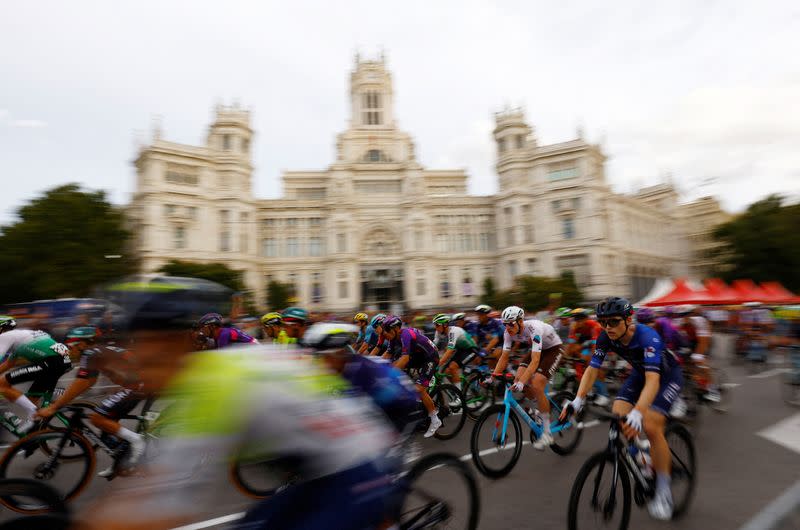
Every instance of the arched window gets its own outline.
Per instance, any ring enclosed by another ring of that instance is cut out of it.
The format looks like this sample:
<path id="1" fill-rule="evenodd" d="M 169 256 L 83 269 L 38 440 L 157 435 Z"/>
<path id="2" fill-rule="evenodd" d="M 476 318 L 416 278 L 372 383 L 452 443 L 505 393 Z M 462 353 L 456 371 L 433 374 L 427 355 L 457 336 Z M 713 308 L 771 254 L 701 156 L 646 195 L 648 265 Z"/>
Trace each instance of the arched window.
<path id="1" fill-rule="evenodd" d="M 364 157 L 364 161 L 369 162 L 375 163 L 380 162 L 388 162 L 391 160 L 382 150 L 372 149 L 367 152 Z"/>

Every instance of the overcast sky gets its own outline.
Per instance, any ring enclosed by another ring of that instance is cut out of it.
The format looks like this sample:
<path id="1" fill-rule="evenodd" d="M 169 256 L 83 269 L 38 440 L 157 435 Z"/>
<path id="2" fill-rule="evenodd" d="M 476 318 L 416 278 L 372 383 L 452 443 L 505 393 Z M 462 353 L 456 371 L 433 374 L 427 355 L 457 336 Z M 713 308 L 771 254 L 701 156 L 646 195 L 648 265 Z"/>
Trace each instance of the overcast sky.
<path id="1" fill-rule="evenodd" d="M 134 185 L 135 136 L 149 133 L 154 115 L 162 118 L 165 139 L 190 144 L 203 142 L 215 102 L 238 101 L 253 109 L 255 188 L 257 197 L 279 197 L 281 170 L 324 169 L 334 160 L 335 134 L 345 128 L 349 113 L 348 82 L 356 51 L 375 57 L 383 48 L 394 78 L 398 124 L 414 137 L 422 164 L 432 168 L 467 168 L 472 194 L 495 192 L 493 113 L 507 105 L 521 105 L 542 144 L 573 139 L 580 124 L 589 140 L 600 142 L 609 158 L 607 174 L 615 190 L 628 192 L 638 186 L 657 183 L 669 172 L 687 199 L 712 193 L 732 212 L 774 191 L 800 195 L 800 5 L 796 2 L 678 2 L 413 2 L 344 1 L 90 2 L 50 2 L 3 2 L 0 16 L 0 222 L 9 222 L 17 205 L 50 187 L 70 181 L 109 190 L 113 202 L 127 203 Z"/>

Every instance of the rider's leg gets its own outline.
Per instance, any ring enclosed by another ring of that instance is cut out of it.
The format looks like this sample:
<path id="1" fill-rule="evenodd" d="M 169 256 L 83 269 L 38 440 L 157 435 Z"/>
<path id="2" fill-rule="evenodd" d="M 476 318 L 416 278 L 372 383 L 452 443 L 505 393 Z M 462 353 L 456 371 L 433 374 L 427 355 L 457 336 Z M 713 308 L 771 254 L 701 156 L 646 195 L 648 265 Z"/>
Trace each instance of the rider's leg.
<path id="1" fill-rule="evenodd" d="M 661 413 L 656 411 L 651 408 L 647 410 L 643 417 L 643 428 L 647 437 L 650 442 L 650 450 L 654 468 L 657 474 L 669 477 L 671 472 L 671 458 L 670 451 L 665 436 L 666 417 Z"/>
<path id="2" fill-rule="evenodd" d="M 420 395 L 422 403 L 429 415 L 435 414 L 436 409 L 435 404 L 432 399 L 427 392 L 427 388 L 423 386 L 418 384 L 416 388 Z"/>

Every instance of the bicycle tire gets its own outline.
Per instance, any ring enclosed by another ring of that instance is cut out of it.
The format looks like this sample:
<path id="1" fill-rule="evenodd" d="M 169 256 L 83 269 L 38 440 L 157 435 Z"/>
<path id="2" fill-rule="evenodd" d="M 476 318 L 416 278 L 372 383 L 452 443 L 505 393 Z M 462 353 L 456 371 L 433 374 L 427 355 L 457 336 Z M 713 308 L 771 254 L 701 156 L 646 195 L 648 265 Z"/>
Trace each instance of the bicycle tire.
<path id="1" fill-rule="evenodd" d="M 686 427 L 678 423 L 670 422 L 665 429 L 665 438 L 667 439 L 672 457 L 672 480 L 673 486 L 688 472 L 689 485 L 684 499 L 679 501 L 673 497 L 673 519 L 677 519 L 686 513 L 691 502 L 696 485 L 697 470 L 696 469 L 696 453 L 692 437 Z M 675 454 L 675 448 L 673 444 L 669 444 L 669 438 L 672 433 L 682 440 L 688 450 L 688 462 L 683 462 L 681 458 Z M 689 469 L 676 469 L 676 464 L 680 468 L 689 467 Z"/>
<path id="2" fill-rule="evenodd" d="M 463 400 L 463 393 L 459 388 L 454 385 L 448 384 L 441 384 L 434 388 L 430 395 L 439 410 L 439 416 L 442 422 L 442 426 L 434 435 L 435 438 L 441 440 L 448 440 L 457 436 L 462 429 L 466 421 L 466 417 L 465 408 Z M 456 425 L 452 430 L 448 429 L 443 431 L 447 425 Z M 454 399 L 459 400 L 455 406 L 452 404 Z"/>
<path id="3" fill-rule="evenodd" d="M 54 415 L 42 421 L 37 431 L 51 429 L 63 429 L 66 427 L 57 416 Z M 80 400 L 69 403 L 70 406 L 86 408 L 89 412 L 94 413 L 97 404 L 93 402 L 85 400 Z M 70 460 L 81 457 L 80 454 L 74 455 L 66 454 L 62 454 L 61 458 L 65 460 Z M 46 443 L 41 447 L 47 454 L 51 454 L 51 450 Z M 92 443 L 93 450 L 95 450 L 99 447 L 97 443 Z M 84 428 L 88 429 L 90 428 L 85 422 L 81 422 Z M 100 430 L 96 429 L 96 434 L 100 436 Z"/>
<path id="4" fill-rule="evenodd" d="M 85 488 L 91 480 L 96 464 L 96 456 L 90 442 L 80 433 L 67 431 L 62 429 L 46 429 L 29 434 L 10 446 L 0 460 L 0 478 L 24 478 L 7 476 L 9 466 L 18 454 L 28 452 L 35 452 L 48 442 L 44 439 L 50 439 L 54 441 L 66 435 L 70 437 L 72 442 L 83 448 L 87 463 L 75 486 L 64 492 L 58 491 L 62 501 L 70 501 L 79 495 Z M 10 509 L 19 513 L 34 514 L 46 511 L 41 508 L 27 508 L 10 497 L 0 497 L 0 503 Z"/>
<path id="5" fill-rule="evenodd" d="M 498 416 L 505 413 L 505 404 L 496 404 L 485 410 L 476 422 L 471 433 L 470 446 L 473 461 L 477 469 L 484 475 L 490 478 L 499 478 L 507 475 L 515 466 L 521 454 L 523 441 L 522 429 L 520 421 L 514 412 L 510 410 L 509 417 L 509 424 L 513 427 L 516 437 L 516 441 L 512 451 L 511 460 L 503 466 L 498 468 L 493 468 L 486 463 L 479 447 L 480 432 L 483 425 L 489 422 L 489 424 L 494 423 L 493 430 L 497 425 L 500 420 Z M 497 450 L 505 450 L 503 447 Z"/>
<path id="6" fill-rule="evenodd" d="M 553 442 L 550 447 L 552 451 L 560 456 L 565 456 L 570 454 L 576 449 L 582 438 L 583 430 L 577 428 L 577 422 L 583 421 L 585 409 L 575 415 L 574 425 L 565 431 L 575 437 L 568 441 L 565 440 L 566 436 L 561 434 L 563 431 L 552 434 Z M 566 401 L 571 402 L 574 398 L 574 394 L 566 391 L 558 392 L 552 399 L 551 408 L 551 424 L 557 421 L 562 410 L 560 405 Z M 560 439 L 565 441 L 560 443 Z"/>
<path id="7" fill-rule="evenodd" d="M 466 464 L 453 455 L 445 453 L 436 453 L 424 457 L 413 465 L 405 477 L 406 486 L 408 490 L 412 490 L 415 482 L 427 471 L 435 468 L 444 467 L 454 468 L 459 476 L 463 478 L 468 490 L 470 507 L 465 530 L 477 530 L 480 514 L 480 494 L 475 477 Z M 416 527 L 403 522 L 401 514 L 399 525 L 400 529 L 405 530 Z"/>
<path id="8" fill-rule="evenodd" d="M 470 375 L 464 383 L 464 400 L 467 417 L 474 422 L 480 415 L 483 409 L 494 404 L 495 400 L 495 394 L 480 383 L 486 375 L 477 372 Z M 468 393 L 474 390 L 472 396 Z"/>
<path id="9" fill-rule="evenodd" d="M 248 497 L 255 499 L 265 499 L 272 496 L 280 489 L 285 486 L 285 484 L 272 488 L 263 488 L 249 482 L 242 472 L 242 461 L 238 458 L 231 461 L 229 465 L 229 479 L 239 492 Z M 266 474 L 271 471 L 269 462 L 264 461 L 258 464 L 264 466 Z"/>
<path id="10" fill-rule="evenodd" d="M 605 464 L 612 462 L 612 458 L 607 451 L 602 451 L 594 454 L 584 463 L 577 474 L 570 493 L 568 508 L 567 521 L 569 530 L 578 530 L 578 523 L 577 518 L 580 505 L 580 498 L 587 480 L 595 467 L 603 465 L 606 472 Z M 619 479 L 618 487 L 621 486 L 623 491 L 623 496 L 622 517 L 619 528 L 621 530 L 627 529 L 629 524 L 631 511 L 631 489 L 630 478 L 627 471 L 624 466 L 620 466 L 618 475 Z M 613 466 L 609 466 L 608 470 L 613 473 Z M 595 528 L 594 524 L 591 528 Z"/>

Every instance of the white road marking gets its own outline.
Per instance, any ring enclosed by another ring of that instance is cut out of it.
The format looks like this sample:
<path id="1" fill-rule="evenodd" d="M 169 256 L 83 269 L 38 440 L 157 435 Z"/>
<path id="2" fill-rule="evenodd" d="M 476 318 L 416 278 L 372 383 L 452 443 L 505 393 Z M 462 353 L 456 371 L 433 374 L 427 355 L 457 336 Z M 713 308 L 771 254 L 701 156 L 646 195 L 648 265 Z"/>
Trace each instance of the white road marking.
<path id="1" fill-rule="evenodd" d="M 243 518 L 246 512 L 239 512 L 237 513 L 231 514 L 183 526 L 174 528 L 171 530 L 199 530 L 231 522 Z"/>
<path id="2" fill-rule="evenodd" d="M 758 513 L 738 530 L 759 530 L 777 528 L 779 523 L 790 515 L 795 510 L 800 503 L 800 480 L 788 489 L 779 497 Z"/>
<path id="3" fill-rule="evenodd" d="M 784 373 L 791 371 L 791 368 L 777 368 L 770 370 L 757 374 L 746 376 L 749 378 L 758 379 L 772 377 Z"/>
<path id="4" fill-rule="evenodd" d="M 769 427 L 758 432 L 757 435 L 800 454 L 800 413 L 797 413 Z"/>

